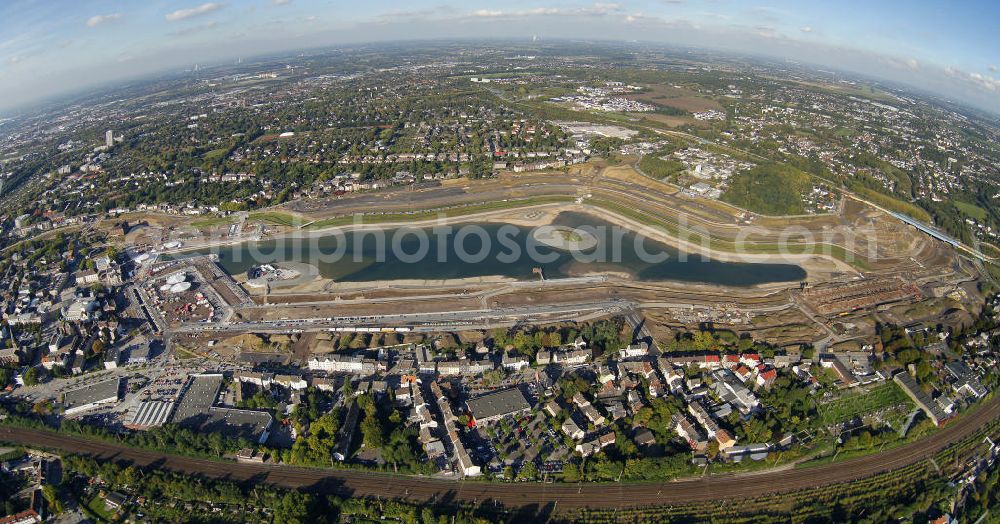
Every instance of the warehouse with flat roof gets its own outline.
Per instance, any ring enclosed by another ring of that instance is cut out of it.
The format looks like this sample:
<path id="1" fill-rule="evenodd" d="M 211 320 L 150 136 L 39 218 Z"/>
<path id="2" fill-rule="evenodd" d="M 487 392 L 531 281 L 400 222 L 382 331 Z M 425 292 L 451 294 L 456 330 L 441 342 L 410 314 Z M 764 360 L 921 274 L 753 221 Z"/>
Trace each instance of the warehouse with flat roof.
<path id="1" fill-rule="evenodd" d="M 214 406 L 223 382 L 222 374 L 203 374 L 201 375 L 192 375 L 176 408 L 172 421 L 197 432 L 216 432 L 232 438 L 242 438 L 262 444 L 267 440 L 274 419 L 269 412 L 244 409 L 223 408 Z"/>
<path id="2" fill-rule="evenodd" d="M 515 387 L 485 394 L 469 400 L 467 406 L 477 424 L 488 424 L 504 417 L 522 414 L 530 411 L 531 406 L 522 391 Z"/>
<path id="3" fill-rule="evenodd" d="M 927 393 L 923 391 L 919 385 L 909 374 L 904 371 L 896 374 L 893 379 L 913 401 L 928 417 L 935 425 L 940 426 L 948 416 L 944 413 L 940 407 Z"/>
<path id="4" fill-rule="evenodd" d="M 130 410 L 124 426 L 129 429 L 142 430 L 160 426 L 168 422 L 170 417 L 173 413 L 176 403 L 171 401 L 155 400 L 140 401 L 137 406 Z"/>
<path id="5" fill-rule="evenodd" d="M 87 411 L 101 405 L 117 403 L 120 398 L 121 380 L 117 378 L 96 383 L 92 385 L 66 392 L 63 396 L 64 415 L 68 416 Z"/>

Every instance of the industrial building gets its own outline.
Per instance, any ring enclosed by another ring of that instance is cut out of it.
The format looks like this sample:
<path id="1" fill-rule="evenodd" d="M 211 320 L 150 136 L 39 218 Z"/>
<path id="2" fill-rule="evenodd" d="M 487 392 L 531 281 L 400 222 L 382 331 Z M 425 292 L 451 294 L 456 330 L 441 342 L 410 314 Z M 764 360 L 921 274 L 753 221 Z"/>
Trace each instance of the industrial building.
<path id="1" fill-rule="evenodd" d="M 507 416 L 530 412 L 531 406 L 519 388 L 510 388 L 489 393 L 472 399 L 467 402 L 467 407 L 478 424 L 487 424 Z"/>
<path id="2" fill-rule="evenodd" d="M 142 430 L 160 426 L 168 422 L 176 406 L 176 402 L 156 400 L 141 401 L 129 413 L 124 426 L 129 429 Z"/>
<path id="3" fill-rule="evenodd" d="M 262 444 L 267 441 L 273 421 L 271 414 L 264 411 L 224 408 L 214 406 L 223 382 L 222 374 L 192 375 L 177 406 L 172 421 L 198 432 L 217 432 L 233 438 L 242 438 Z"/>
<path id="4" fill-rule="evenodd" d="M 914 402 L 928 417 L 934 424 L 940 426 L 944 420 L 948 417 L 937 403 L 926 393 L 921 388 L 913 378 L 908 374 L 904 372 L 900 372 L 892 378 Z"/>
<path id="5" fill-rule="evenodd" d="M 68 416 L 90 410 L 100 405 L 111 404 L 118 402 L 120 397 L 121 379 L 116 378 L 64 393 L 63 398 L 64 414 Z"/>

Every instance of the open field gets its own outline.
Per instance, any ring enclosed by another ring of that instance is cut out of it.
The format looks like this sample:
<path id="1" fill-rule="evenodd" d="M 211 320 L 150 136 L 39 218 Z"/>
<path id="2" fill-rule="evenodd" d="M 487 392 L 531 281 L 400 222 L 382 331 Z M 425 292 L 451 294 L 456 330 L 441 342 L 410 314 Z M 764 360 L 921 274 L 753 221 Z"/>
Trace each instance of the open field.
<path id="1" fill-rule="evenodd" d="M 211 217 L 198 220 L 191 222 L 190 226 L 200 229 L 232 224 L 235 220 L 235 216 L 223 216 L 221 217 Z"/>
<path id="2" fill-rule="evenodd" d="M 743 253 L 753 255 L 774 254 L 783 249 L 790 255 L 812 253 L 849 263 L 862 270 L 886 266 L 908 258 L 903 252 L 918 253 L 928 240 L 895 220 L 885 218 L 863 206 L 845 207 L 843 216 L 825 215 L 788 218 L 756 217 L 750 225 L 740 223 L 742 210 L 718 201 L 692 198 L 678 194 L 676 187 L 641 176 L 628 166 L 617 166 L 596 170 L 575 166 L 571 173 L 554 172 L 505 175 L 499 178 L 409 191 L 387 191 L 313 202 L 289 204 L 272 211 L 302 213 L 310 231 L 353 224 L 357 213 L 363 214 L 357 219 L 367 223 L 414 222 L 442 217 L 472 216 L 481 212 L 547 203 L 568 203 L 571 199 L 583 197 L 588 206 L 620 215 L 645 225 L 662 229 L 668 236 L 677 238 L 683 228 L 689 244 L 707 247 L 718 252 L 734 252 L 739 244 Z M 864 225 L 878 223 L 875 233 L 866 232 Z M 796 235 L 785 232 L 790 224 L 801 230 Z"/>
<path id="3" fill-rule="evenodd" d="M 846 83 L 813 82 L 798 80 L 780 79 L 783 81 L 787 81 L 823 91 L 838 94 L 854 96 L 865 98 L 881 102 L 892 102 L 896 101 L 896 97 L 889 93 L 875 87 L 855 85 Z"/>
<path id="4" fill-rule="evenodd" d="M 959 210 L 971 217 L 979 221 L 984 221 L 987 217 L 987 211 L 977 205 L 967 202 L 959 200 L 954 200 L 952 201 Z"/>
<path id="5" fill-rule="evenodd" d="M 443 218 L 454 218 L 501 210 L 513 209 L 555 203 L 563 203 L 571 201 L 569 197 L 555 196 L 539 197 L 517 200 L 508 200 L 497 202 L 486 202 L 481 204 L 431 211 L 420 211 L 378 214 L 365 217 L 364 223 L 389 223 L 402 221 L 413 222 Z M 318 220 L 309 224 L 306 228 L 315 230 L 354 224 L 357 218 L 353 215 Z"/>
<path id="6" fill-rule="evenodd" d="M 271 211 L 260 212 L 250 213 L 248 219 L 255 220 L 271 224 L 290 227 L 295 225 L 297 221 L 301 224 L 301 220 L 296 218 L 294 215 L 287 213 Z"/>
<path id="7" fill-rule="evenodd" d="M 699 112 L 709 110 L 723 110 L 722 106 L 716 101 L 701 95 L 697 92 L 683 87 L 675 87 L 669 84 L 651 84 L 643 86 L 649 89 L 644 92 L 631 95 L 628 98 L 652 104 L 670 107 L 689 112 Z"/>
<path id="8" fill-rule="evenodd" d="M 887 381 L 866 391 L 858 391 L 850 392 L 832 401 L 819 403 L 820 420 L 826 425 L 843 422 L 855 416 L 862 416 L 875 411 L 899 404 L 908 404 L 912 406 L 912 402 L 894 381 Z"/>
<path id="9" fill-rule="evenodd" d="M 665 125 L 672 128 L 688 125 L 705 126 L 706 124 L 689 116 L 685 116 L 669 115 L 657 113 L 630 113 L 630 115 L 639 118 L 643 121 L 654 125 L 659 124 Z"/>

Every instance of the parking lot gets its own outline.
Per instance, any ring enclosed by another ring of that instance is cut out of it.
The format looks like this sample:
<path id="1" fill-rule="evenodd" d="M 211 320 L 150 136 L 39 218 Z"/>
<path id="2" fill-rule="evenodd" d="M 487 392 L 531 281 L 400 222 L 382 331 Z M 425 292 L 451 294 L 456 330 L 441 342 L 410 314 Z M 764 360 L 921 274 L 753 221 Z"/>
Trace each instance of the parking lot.
<path id="1" fill-rule="evenodd" d="M 573 452 L 566 446 L 562 436 L 552 429 L 542 412 L 532 415 L 526 415 L 517 419 L 509 417 L 484 427 L 477 428 L 466 435 L 471 454 L 495 474 L 501 473 L 505 467 L 510 466 L 516 471 L 526 462 L 535 462 L 543 473 L 561 471 L 565 460 Z"/>

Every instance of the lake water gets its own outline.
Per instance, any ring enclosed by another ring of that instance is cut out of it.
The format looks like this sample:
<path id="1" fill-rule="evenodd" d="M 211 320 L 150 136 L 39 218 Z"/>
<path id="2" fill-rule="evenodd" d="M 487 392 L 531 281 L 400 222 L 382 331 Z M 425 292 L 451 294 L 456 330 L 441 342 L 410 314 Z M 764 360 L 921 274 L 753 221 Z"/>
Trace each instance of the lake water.
<path id="1" fill-rule="evenodd" d="M 807 274 L 802 268 L 793 264 L 725 262 L 692 255 L 683 256 L 678 250 L 587 214 L 566 212 L 559 214 L 553 225 L 581 228 L 594 234 L 598 240 L 598 247 L 582 252 L 568 252 L 550 248 L 534 240 L 530 228 L 494 223 L 459 224 L 435 228 L 402 228 L 300 239 L 283 239 L 216 248 L 222 268 L 233 274 L 243 273 L 256 264 L 286 261 L 306 262 L 317 266 L 322 276 L 340 281 L 357 282 L 410 279 L 453 279 L 489 276 L 501 276 L 524 280 L 535 279 L 533 268 L 541 268 L 549 279 L 584 275 L 599 272 L 622 272 L 639 281 L 674 281 L 742 286 L 803 280 Z"/>

